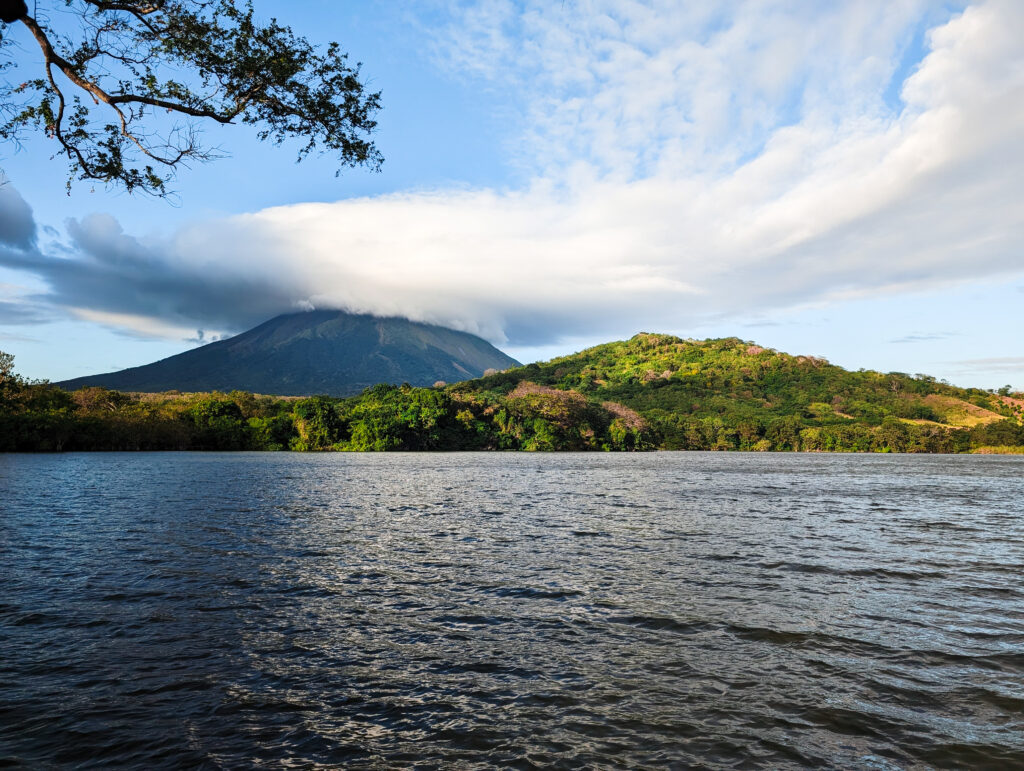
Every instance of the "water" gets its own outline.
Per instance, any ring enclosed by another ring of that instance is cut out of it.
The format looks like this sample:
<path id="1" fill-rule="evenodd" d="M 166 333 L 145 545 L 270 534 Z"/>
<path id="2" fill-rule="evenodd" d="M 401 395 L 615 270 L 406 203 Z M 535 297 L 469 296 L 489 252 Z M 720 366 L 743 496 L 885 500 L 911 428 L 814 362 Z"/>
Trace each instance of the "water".
<path id="1" fill-rule="evenodd" d="M 265 768 L 366 767 L 1024 768 L 1024 458 L 663 453 L 639 455 L 414 454 L 410 455 L 183 454 L 0 455 L 0 765 L 20 767 Z"/>

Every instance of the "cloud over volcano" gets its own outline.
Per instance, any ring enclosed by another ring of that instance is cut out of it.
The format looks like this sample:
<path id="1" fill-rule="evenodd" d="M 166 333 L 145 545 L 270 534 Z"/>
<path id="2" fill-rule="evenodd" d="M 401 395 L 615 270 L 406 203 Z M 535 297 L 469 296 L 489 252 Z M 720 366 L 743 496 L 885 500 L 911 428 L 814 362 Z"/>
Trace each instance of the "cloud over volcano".
<path id="1" fill-rule="evenodd" d="M 524 106 L 530 126 L 521 146 L 533 180 L 520 190 L 433 190 L 323 203 L 298 204 L 194 224 L 158 238 L 135 238 L 106 214 L 67 222 L 63 238 L 40 247 L 31 212 L 12 188 L 0 188 L 0 266 L 36 274 L 50 289 L 21 299 L 144 335 L 172 337 L 243 329 L 276 314 L 304 307 L 335 308 L 428 321 L 479 334 L 498 344 L 541 345 L 574 336 L 623 335 L 642 328 L 681 329 L 700 321 L 827 300 L 932 286 L 1024 271 L 1024 144 L 1024 5 L 1004 0 L 969 7 L 926 33 L 926 55 L 912 67 L 905 67 L 906 41 L 922 18 L 922 3 L 904 2 L 871 12 L 852 2 L 818 14 L 806 39 L 793 36 L 807 23 L 779 4 L 736 4 L 725 11 L 699 13 L 670 4 L 653 15 L 632 4 L 597 2 L 577 27 L 567 30 L 555 10 L 542 3 L 515 14 L 500 4 L 481 4 L 437 46 L 462 58 L 447 62 L 482 79 L 530 78 L 536 87 Z M 522 40 L 543 51 L 522 60 Z M 474 36 L 473 24 L 488 26 L 490 36 Z"/>

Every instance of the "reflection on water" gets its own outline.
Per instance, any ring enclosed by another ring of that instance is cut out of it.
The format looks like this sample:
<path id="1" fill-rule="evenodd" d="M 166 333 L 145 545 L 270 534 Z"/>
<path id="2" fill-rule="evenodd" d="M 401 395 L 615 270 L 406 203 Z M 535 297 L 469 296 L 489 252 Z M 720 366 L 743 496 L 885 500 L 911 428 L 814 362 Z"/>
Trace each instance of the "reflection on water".
<path id="1" fill-rule="evenodd" d="M 0 759 L 22 766 L 113 764 L 143 767 L 488 766 L 800 768 L 1024 767 L 1024 458 L 659 454 L 637 456 L 472 454 L 436 455 L 149 454 L 137 455 L 0 456 Z"/>

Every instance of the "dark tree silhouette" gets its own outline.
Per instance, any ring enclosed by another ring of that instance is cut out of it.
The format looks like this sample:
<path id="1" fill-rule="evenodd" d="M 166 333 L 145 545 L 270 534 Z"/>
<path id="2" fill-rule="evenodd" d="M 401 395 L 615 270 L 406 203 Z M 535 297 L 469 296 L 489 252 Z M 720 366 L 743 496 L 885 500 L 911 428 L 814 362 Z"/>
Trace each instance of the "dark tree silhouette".
<path id="1" fill-rule="evenodd" d="M 28 9 L 26 3 L 22 0 L 0 0 L 0 21 L 7 23 L 15 21 L 28 13 Z"/>
<path id="2" fill-rule="evenodd" d="M 336 42 L 322 52 L 273 18 L 266 25 L 256 20 L 251 2 L 239 0 L 46 0 L 56 22 L 30 16 L 23 0 L 0 0 L 0 18 L 9 25 L 0 29 L 0 69 L 13 70 L 12 33 L 23 25 L 42 54 L 41 76 L 0 86 L 0 139 L 18 141 L 26 130 L 40 129 L 55 142 L 70 164 L 69 189 L 73 180 L 93 180 L 163 196 L 178 167 L 216 157 L 219 151 L 201 145 L 199 131 L 203 122 L 254 124 L 260 139 L 279 144 L 289 137 L 300 137 L 299 160 L 314 152 L 335 154 L 340 167 L 364 165 L 377 170 L 383 159 L 370 138 L 381 95 L 366 90 L 357 64 L 352 67 Z"/>

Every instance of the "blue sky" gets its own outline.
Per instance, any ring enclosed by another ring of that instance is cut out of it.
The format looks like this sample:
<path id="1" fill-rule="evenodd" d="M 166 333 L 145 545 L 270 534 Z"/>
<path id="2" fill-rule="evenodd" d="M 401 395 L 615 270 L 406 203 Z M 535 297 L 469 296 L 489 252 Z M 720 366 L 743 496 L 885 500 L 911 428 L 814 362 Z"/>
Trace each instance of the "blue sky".
<path id="1" fill-rule="evenodd" d="M 386 159 L 382 174 L 350 169 L 337 179 L 329 157 L 294 164 L 295 148 L 261 145 L 245 127 L 207 128 L 206 138 L 232 155 L 180 174 L 177 205 L 81 185 L 64 195 L 65 167 L 42 137 L 0 151 L 9 184 L 0 190 L 0 224 L 31 214 L 37 240 L 7 245 L 0 273 L 0 349 L 13 353 L 22 374 L 55 380 L 146 363 L 291 309 L 331 306 L 442 323 L 481 334 L 524 362 L 647 331 L 668 331 L 685 337 L 736 336 L 786 351 L 823 356 L 846 367 L 928 373 L 962 385 L 1024 387 L 1024 148 L 1024 6 L 1011 0 L 967 4 L 911 0 L 871 3 L 592 1 L 415 3 L 257 2 L 259 14 L 278 17 L 315 41 L 339 40 L 384 99 L 376 140 Z M 19 64 L 31 67 L 31 50 L 26 43 Z"/>

